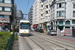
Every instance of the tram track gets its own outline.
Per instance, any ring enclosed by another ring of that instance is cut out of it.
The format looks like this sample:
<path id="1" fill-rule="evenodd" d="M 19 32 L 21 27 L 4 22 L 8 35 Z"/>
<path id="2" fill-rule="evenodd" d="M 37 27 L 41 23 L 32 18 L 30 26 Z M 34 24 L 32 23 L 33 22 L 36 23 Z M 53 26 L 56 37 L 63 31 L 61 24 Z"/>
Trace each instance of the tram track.
<path id="1" fill-rule="evenodd" d="M 33 40 L 30 38 L 29 39 L 31 40 L 38 46 L 43 50 L 46 50 L 38 44 Z"/>
<path id="2" fill-rule="evenodd" d="M 32 38 L 30 37 L 31 40 L 34 41 L 34 43 L 35 43 L 40 46 L 43 50 L 47 50 L 48 49 L 48 50 L 56 50 L 56 49 L 52 49 L 52 48 L 57 48 L 57 50 L 59 49 L 62 49 L 65 50 L 62 46 L 59 46 L 50 42 L 50 43 L 49 42 L 42 39 L 40 39 L 36 37 L 32 37 Z M 37 41 L 33 39 L 37 39 Z M 41 42 L 43 43 L 41 44 Z M 43 46 L 42 44 L 44 44 Z M 38 41 L 39 40 L 39 41 Z M 40 41 L 41 40 L 41 41 Z M 45 45 L 45 46 L 44 46 Z"/>
<path id="3" fill-rule="evenodd" d="M 33 41 L 32 39 L 30 39 L 29 37 L 23 37 L 24 40 L 26 40 L 26 42 L 30 49 L 31 48 L 31 50 L 44 50 L 45 49 L 40 46 L 40 45 L 37 44 L 36 42 Z M 33 46 L 33 45 L 35 45 Z M 35 44 L 34 44 L 35 43 Z M 36 45 L 37 45 L 37 46 Z M 35 47 L 34 47 L 35 46 Z M 37 48 L 38 48 L 38 49 Z"/>
<path id="4" fill-rule="evenodd" d="M 51 39 L 47 37 L 39 36 L 35 36 L 38 38 L 46 41 L 53 44 L 63 48 L 65 48 L 65 50 L 75 50 L 75 49 L 74 45 L 69 45 L 71 44 L 61 42 L 56 40 Z"/>
<path id="5" fill-rule="evenodd" d="M 41 50 L 75 50 L 75 45 L 71 45 L 71 44 L 60 41 L 57 40 L 53 38 L 50 38 L 50 36 L 38 35 L 33 35 L 35 36 L 26 37 L 22 37 L 24 43 L 24 40 L 27 45 L 29 49 L 30 47 L 30 50 L 34 50 L 38 50 L 39 47 L 40 49 Z M 35 45 L 35 46 L 32 44 L 30 43 L 34 43 Z M 36 47 L 37 44 L 38 47 Z M 27 40 L 26 41 L 26 39 L 27 39 Z M 28 41 L 28 39 L 29 39 L 29 40 Z M 30 42 L 31 41 L 33 42 Z M 35 48 L 36 48 L 36 49 L 35 49 Z"/>

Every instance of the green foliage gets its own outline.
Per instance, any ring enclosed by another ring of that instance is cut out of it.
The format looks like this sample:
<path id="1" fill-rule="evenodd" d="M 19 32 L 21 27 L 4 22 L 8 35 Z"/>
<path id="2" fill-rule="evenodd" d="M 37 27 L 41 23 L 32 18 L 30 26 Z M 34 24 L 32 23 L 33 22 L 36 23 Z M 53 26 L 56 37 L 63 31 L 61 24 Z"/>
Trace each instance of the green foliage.
<path id="1" fill-rule="evenodd" d="M 14 40 L 18 40 L 18 37 L 16 32 L 14 35 Z"/>
<path id="2" fill-rule="evenodd" d="M 4 32 L 0 32 L 0 50 L 4 50 L 7 44 L 7 39 L 11 37 L 11 33 L 6 31 Z"/>

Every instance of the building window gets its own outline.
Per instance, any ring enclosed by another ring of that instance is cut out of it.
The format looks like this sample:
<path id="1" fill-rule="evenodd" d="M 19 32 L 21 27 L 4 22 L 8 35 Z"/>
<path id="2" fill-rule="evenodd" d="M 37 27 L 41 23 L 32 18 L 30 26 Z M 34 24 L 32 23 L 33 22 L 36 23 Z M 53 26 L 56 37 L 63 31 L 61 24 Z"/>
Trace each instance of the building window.
<path id="1" fill-rule="evenodd" d="M 9 16 L 8 15 L 4 15 L 4 19 L 5 18 L 9 19 Z"/>
<path id="2" fill-rule="evenodd" d="M 48 17 L 48 16 L 46 16 L 45 18 L 47 21 Z"/>
<path id="3" fill-rule="evenodd" d="M 4 17 L 0 15 L 0 18 Z"/>
<path id="4" fill-rule="evenodd" d="M 75 4 L 73 4 L 73 8 L 75 8 Z"/>
<path id="5" fill-rule="evenodd" d="M 48 11 L 46 11 L 46 14 L 48 14 Z"/>
<path id="6" fill-rule="evenodd" d="M 4 3 L 11 3 L 11 0 L 4 0 Z"/>
<path id="7" fill-rule="evenodd" d="M 70 25 L 70 21 L 66 21 L 65 24 Z"/>
<path id="8" fill-rule="evenodd" d="M 72 20 L 72 24 L 75 24 L 75 20 Z"/>
<path id="9" fill-rule="evenodd" d="M 41 2 L 44 2 L 46 0 L 41 0 Z"/>
<path id="10" fill-rule="evenodd" d="M 56 20 L 56 24 L 57 26 L 57 22 Z"/>
<path id="11" fill-rule="evenodd" d="M 11 8 L 7 7 L 6 8 L 5 6 L 4 11 L 11 11 Z"/>
<path id="12" fill-rule="evenodd" d="M 65 7 L 65 3 L 61 3 L 61 7 L 64 8 Z"/>
<path id="13" fill-rule="evenodd" d="M 3 3 L 3 0 L 0 0 L 0 3 Z"/>
<path id="14" fill-rule="evenodd" d="M 65 3 L 63 2 L 61 3 L 57 3 L 57 8 L 64 8 L 65 7 Z"/>
<path id="15" fill-rule="evenodd" d="M 57 17 L 59 17 L 59 12 L 57 10 Z"/>
<path id="16" fill-rule="evenodd" d="M 0 11 L 2 11 L 2 7 L 0 7 Z"/>
<path id="17" fill-rule="evenodd" d="M 46 8 L 48 8 L 48 5 L 46 5 Z"/>
<path id="18" fill-rule="evenodd" d="M 65 16 L 65 11 L 62 11 L 61 16 Z"/>
<path id="19" fill-rule="evenodd" d="M 61 17 L 61 11 L 59 11 L 59 17 Z"/>
<path id="20" fill-rule="evenodd" d="M 58 1 L 60 0 L 55 0 Z"/>
<path id="21" fill-rule="evenodd" d="M 59 24 L 63 24 L 63 21 L 59 21 Z"/>
<path id="22" fill-rule="evenodd" d="M 40 15 L 43 16 L 43 14 Z"/>
<path id="23" fill-rule="evenodd" d="M 64 11 L 57 11 L 57 17 L 64 17 L 66 12 Z"/>
<path id="24" fill-rule="evenodd" d="M 43 7 L 43 5 L 40 6 Z"/>
<path id="25" fill-rule="evenodd" d="M 75 11 L 73 11 L 73 17 L 75 17 Z"/>

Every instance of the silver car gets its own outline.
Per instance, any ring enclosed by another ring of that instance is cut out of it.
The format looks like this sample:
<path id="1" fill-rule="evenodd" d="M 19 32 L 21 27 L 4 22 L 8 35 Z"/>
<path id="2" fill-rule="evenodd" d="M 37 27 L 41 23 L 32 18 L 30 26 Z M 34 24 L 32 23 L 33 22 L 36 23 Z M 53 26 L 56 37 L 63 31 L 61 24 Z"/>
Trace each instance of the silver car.
<path id="1" fill-rule="evenodd" d="M 53 30 L 50 30 L 46 33 L 49 35 L 57 35 L 57 32 Z"/>

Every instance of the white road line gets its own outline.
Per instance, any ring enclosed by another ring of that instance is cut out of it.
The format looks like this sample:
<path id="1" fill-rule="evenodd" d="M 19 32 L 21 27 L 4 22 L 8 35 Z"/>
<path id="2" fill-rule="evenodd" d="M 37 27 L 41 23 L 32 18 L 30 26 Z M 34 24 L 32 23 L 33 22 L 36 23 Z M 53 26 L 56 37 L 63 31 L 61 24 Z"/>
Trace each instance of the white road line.
<path id="1" fill-rule="evenodd" d="M 52 47 L 54 50 L 65 50 L 65 48 L 62 48 Z"/>

